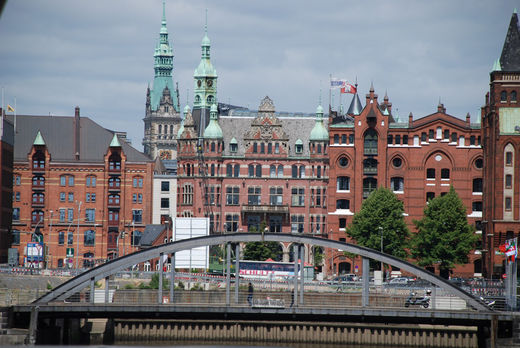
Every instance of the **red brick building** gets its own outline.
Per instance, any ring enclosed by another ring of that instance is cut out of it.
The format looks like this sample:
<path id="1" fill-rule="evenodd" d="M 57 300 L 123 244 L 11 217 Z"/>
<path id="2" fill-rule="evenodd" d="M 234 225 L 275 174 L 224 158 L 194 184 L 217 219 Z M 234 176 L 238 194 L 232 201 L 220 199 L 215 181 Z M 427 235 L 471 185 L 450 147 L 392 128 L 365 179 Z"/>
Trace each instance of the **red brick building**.
<path id="1" fill-rule="evenodd" d="M 488 276 L 499 276 L 503 274 L 504 256 L 497 255 L 498 247 L 507 239 L 511 239 L 520 235 L 520 168 L 520 109 L 518 95 L 520 91 L 520 33 L 518 16 L 515 11 L 512 16 L 500 58 L 495 63 L 490 75 L 490 91 L 486 95 L 485 104 L 482 108 L 482 124 L 484 163 L 485 172 L 484 177 L 484 217 L 483 221 L 484 233 L 483 237 L 484 273 Z"/>
<path id="2" fill-rule="evenodd" d="M 272 100 L 265 97 L 257 111 L 231 109 L 218 115 L 216 104 L 211 108 L 209 121 L 200 144 L 204 157 L 199 156 L 197 150 L 199 142 L 196 124 L 187 108 L 178 147 L 178 193 L 177 216 L 194 217 L 210 216 L 210 233 L 235 232 L 258 230 L 264 221 L 271 232 L 323 234 L 326 230 L 327 204 L 327 186 L 329 174 L 328 161 L 328 135 L 322 107 L 318 107 L 316 116 L 276 113 Z M 289 261 L 290 245 L 283 245 L 284 260 Z"/>
<path id="3" fill-rule="evenodd" d="M 423 217 L 423 210 L 428 200 L 448 192 L 452 184 L 467 208 L 468 220 L 477 227 L 477 233 L 481 233 L 482 207 L 482 157 L 480 127 L 479 123 L 471 123 L 469 114 L 464 121 L 448 114 L 443 105 L 439 104 L 436 113 L 414 120 L 411 113 L 407 119 L 401 120 L 392 110 L 392 106 L 386 95 L 381 103 L 372 86 L 366 96 L 364 108 L 356 94 L 346 115 L 339 115 L 332 110 L 329 119 L 329 135 L 330 178 L 328 187 L 329 225 L 329 238 L 337 240 L 348 240 L 344 229 L 352 222 L 353 214 L 361 209 L 362 202 L 372 191 L 381 186 L 390 188 L 404 204 L 405 218 L 411 232 L 416 231 L 412 221 Z M 354 273 L 356 265 L 361 269 L 361 259 L 349 259 L 341 254 L 330 251 L 327 259 L 329 273 Z M 470 257 L 471 263 L 457 268 L 456 273 L 468 276 L 481 273 L 480 251 L 475 251 Z"/>
<path id="4" fill-rule="evenodd" d="M 18 249 L 19 263 L 35 267 L 88 267 L 136 249 L 145 225 L 151 222 L 151 203 L 153 163 L 148 157 L 131 147 L 124 139 L 113 132 L 103 128 L 88 118 L 80 117 L 80 111 L 77 106 L 74 117 L 32 116 L 17 116 L 16 124 L 13 183 L 13 234 L 12 247 Z M 28 263 L 26 244 L 39 239 L 43 237 L 45 261 Z"/>
<path id="5" fill-rule="evenodd" d="M 14 129 L 13 124 L 5 118 L 4 111 L 0 108 L 0 113 L 2 116 L 0 120 L 0 161 L 1 165 L 0 172 L 0 253 L 0 263 L 8 263 L 8 250 L 10 246 L 11 234 L 12 206 L 12 196 L 13 198 L 12 184 L 14 141 Z"/>

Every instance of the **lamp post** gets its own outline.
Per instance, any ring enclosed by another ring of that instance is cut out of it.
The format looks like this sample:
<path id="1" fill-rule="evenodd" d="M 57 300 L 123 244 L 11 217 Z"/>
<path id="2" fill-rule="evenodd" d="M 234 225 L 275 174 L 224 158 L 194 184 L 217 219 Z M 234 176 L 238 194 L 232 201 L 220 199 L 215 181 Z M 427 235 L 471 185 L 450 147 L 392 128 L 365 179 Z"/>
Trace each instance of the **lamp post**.
<path id="1" fill-rule="evenodd" d="M 165 220 L 164 222 L 166 225 L 166 245 L 169 241 L 169 220 Z"/>
<path id="2" fill-rule="evenodd" d="M 379 227 L 378 228 L 380 232 L 381 240 L 381 246 L 380 244 L 381 249 L 381 253 L 383 253 L 383 229 L 381 226 Z M 383 261 L 381 261 L 381 266 L 382 278 L 384 278 L 383 267 Z"/>
<path id="3" fill-rule="evenodd" d="M 46 249 L 48 250 L 50 246 L 51 244 L 51 240 L 52 226 L 53 210 L 50 210 L 49 213 L 50 213 L 50 217 L 49 234 L 48 243 L 49 247 Z M 47 260 L 45 260 L 45 268 L 49 268 L 47 266 Z M 51 269 L 52 267 L 52 257 L 51 259 Z M 47 255 L 46 256 L 47 258 Z"/>
<path id="4" fill-rule="evenodd" d="M 76 201 L 76 202 L 78 205 L 78 209 L 77 228 L 77 241 L 76 260 L 76 271 L 79 267 L 79 244 L 80 234 L 79 230 L 80 216 L 82 201 Z"/>

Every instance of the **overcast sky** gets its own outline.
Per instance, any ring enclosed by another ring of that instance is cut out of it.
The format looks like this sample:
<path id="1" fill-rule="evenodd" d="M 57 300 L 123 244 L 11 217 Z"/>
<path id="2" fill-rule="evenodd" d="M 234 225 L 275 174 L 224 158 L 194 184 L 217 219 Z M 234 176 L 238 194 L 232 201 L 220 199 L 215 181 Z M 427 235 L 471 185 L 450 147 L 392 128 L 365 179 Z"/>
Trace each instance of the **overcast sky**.
<path id="1" fill-rule="evenodd" d="M 415 119 L 435 112 L 440 97 L 450 115 L 463 119 L 468 111 L 474 121 L 489 84 L 489 73 L 495 59 L 499 58 L 513 10 L 519 1 L 442 0 L 436 1 L 373 0 L 369 1 L 258 1 L 222 0 L 216 1 L 166 0 L 166 19 L 174 54 L 174 81 L 179 83 L 181 109 L 186 104 L 187 92 L 191 107 L 193 96 L 193 73 L 199 62 L 206 7 L 208 11 L 208 35 L 211 41 L 211 60 L 218 73 L 218 101 L 257 109 L 261 99 L 267 95 L 273 99 L 277 111 L 315 113 L 322 87 L 324 108 L 328 110 L 329 76 L 357 81 L 362 102 L 372 81 L 376 92 L 382 98 L 386 92 L 402 119 L 412 111 Z M 10 0 L 5 6 L 0 21 L 0 85 L 4 88 L 5 104 L 17 102 L 17 114 L 48 115 L 73 115 L 75 105 L 80 106 L 82 116 L 88 116 L 106 128 L 128 132 L 135 148 L 142 149 L 146 86 L 153 81 L 153 52 L 159 36 L 163 1 L 111 0 L 72 1 L 68 0 Z M 343 95 L 343 101 L 347 108 L 352 95 Z"/>

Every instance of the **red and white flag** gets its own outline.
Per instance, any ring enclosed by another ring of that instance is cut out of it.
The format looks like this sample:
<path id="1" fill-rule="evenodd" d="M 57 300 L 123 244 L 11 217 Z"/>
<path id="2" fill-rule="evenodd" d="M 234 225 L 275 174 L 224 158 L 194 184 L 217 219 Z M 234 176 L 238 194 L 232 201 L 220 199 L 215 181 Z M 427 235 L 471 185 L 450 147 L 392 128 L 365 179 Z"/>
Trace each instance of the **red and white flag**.
<path id="1" fill-rule="evenodd" d="M 341 93 L 348 93 L 355 94 L 357 91 L 356 87 L 348 83 L 346 83 L 342 86 L 341 91 Z"/>

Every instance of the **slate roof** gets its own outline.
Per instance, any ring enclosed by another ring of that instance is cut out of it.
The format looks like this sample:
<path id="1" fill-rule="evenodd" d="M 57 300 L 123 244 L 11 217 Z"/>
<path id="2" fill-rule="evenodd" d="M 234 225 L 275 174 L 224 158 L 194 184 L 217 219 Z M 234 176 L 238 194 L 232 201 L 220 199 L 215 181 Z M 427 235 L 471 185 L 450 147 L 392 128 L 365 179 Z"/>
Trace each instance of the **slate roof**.
<path id="1" fill-rule="evenodd" d="M 257 111 L 243 110 L 231 110 L 230 116 L 226 116 L 220 115 L 218 122 L 223 132 L 223 140 L 225 145 L 223 156 L 244 156 L 245 152 L 244 134 L 249 130 L 254 119 L 259 115 Z M 291 114 L 290 113 L 274 113 L 282 123 L 282 127 L 289 138 L 288 144 L 290 149 L 289 156 L 305 157 L 310 155 L 308 145 L 311 132 L 315 125 L 316 119 L 316 114 L 305 114 L 301 113 Z M 297 155 L 295 151 L 295 143 L 299 138 L 305 144 L 303 153 Z M 236 153 L 231 153 L 228 145 L 233 137 L 237 140 L 238 150 Z M 328 129 L 328 117 L 324 116 L 323 125 Z"/>
<path id="2" fill-rule="evenodd" d="M 79 161 L 76 160 L 74 150 L 74 117 L 66 116 L 42 116 L 16 115 L 16 128 L 14 152 L 14 161 L 26 161 L 38 131 L 40 131 L 42 135 L 53 162 L 102 162 L 115 133 L 104 128 L 87 117 L 80 117 L 80 157 Z M 127 143 L 122 140 L 120 142 L 124 153 L 127 157 L 127 162 L 152 162 L 150 158 Z M 9 115 L 10 120 L 13 121 L 13 116 Z"/>
<path id="3" fill-rule="evenodd" d="M 512 16 L 506 37 L 500 59 L 501 70 L 507 72 L 511 72 L 520 71 L 520 24 L 518 19 L 518 15 L 515 11 Z"/>
<path id="4" fill-rule="evenodd" d="M 146 225 L 146 226 L 140 241 L 140 246 L 143 247 L 150 247 L 154 244 L 153 243 L 165 229 L 165 225 L 157 224 L 149 224 L 151 225 Z"/>

